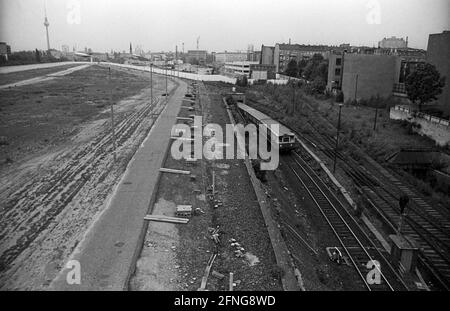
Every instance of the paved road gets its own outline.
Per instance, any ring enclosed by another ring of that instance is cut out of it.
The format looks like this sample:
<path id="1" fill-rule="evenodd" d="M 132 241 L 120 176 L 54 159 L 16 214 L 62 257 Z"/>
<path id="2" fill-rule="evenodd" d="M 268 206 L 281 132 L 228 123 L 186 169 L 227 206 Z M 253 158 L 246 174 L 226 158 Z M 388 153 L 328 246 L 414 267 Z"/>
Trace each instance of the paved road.
<path id="1" fill-rule="evenodd" d="M 59 77 L 67 75 L 71 73 L 85 68 L 91 65 L 89 64 L 85 64 L 78 66 L 74 67 L 61 71 L 45 75 L 46 76 L 41 76 L 8 84 L 0 86 L 0 90 L 2 89 L 6 89 L 10 88 L 23 86 L 42 82 L 51 80 L 57 77 Z"/>
<path id="2" fill-rule="evenodd" d="M 71 269 L 64 269 L 51 285 L 51 289 L 62 290 L 126 290 L 129 276 L 137 258 L 140 245 L 144 233 L 144 217 L 148 212 L 152 197 L 156 193 L 159 174 L 159 169 L 163 164 L 166 151 L 169 145 L 171 129 L 176 120 L 181 104 L 181 100 L 187 90 L 187 85 L 180 80 L 180 85 L 169 99 L 168 104 L 152 128 L 149 134 L 131 161 L 123 178 L 109 205 L 86 236 L 72 258 L 80 262 L 81 270 L 81 285 L 70 285 L 66 282 L 67 274 Z"/>
<path id="3" fill-rule="evenodd" d="M 75 62 L 69 61 L 67 62 L 48 63 L 36 64 L 24 65 L 10 66 L 6 66 L 0 67 L 0 74 L 4 74 L 22 71 L 32 70 L 35 69 L 39 69 L 55 67 L 73 64 L 83 64 L 87 62 Z"/>

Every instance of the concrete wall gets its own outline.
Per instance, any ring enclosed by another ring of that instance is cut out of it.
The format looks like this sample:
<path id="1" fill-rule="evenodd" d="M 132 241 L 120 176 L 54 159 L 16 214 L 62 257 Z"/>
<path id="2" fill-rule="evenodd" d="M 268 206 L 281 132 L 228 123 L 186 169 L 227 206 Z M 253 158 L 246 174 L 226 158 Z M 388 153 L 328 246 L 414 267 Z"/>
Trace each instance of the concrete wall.
<path id="1" fill-rule="evenodd" d="M 438 96 L 437 105 L 443 110 L 446 115 L 450 115 L 450 47 L 450 31 L 446 31 L 439 34 L 431 34 L 429 37 L 427 51 L 427 61 L 432 64 L 436 66 L 441 75 L 446 77 L 446 83 L 443 90 L 442 94 Z"/>
<path id="2" fill-rule="evenodd" d="M 344 94 L 344 100 L 357 100 L 369 98 L 373 96 L 388 97 L 392 95 L 393 87 L 394 83 L 398 81 L 398 75 L 400 64 L 400 59 L 396 56 L 375 55 L 361 54 L 344 54 L 344 65 L 342 81 L 342 90 Z"/>
<path id="3" fill-rule="evenodd" d="M 267 71 L 260 71 L 254 70 L 251 75 L 252 79 L 257 80 L 267 80 Z"/>
<path id="4" fill-rule="evenodd" d="M 171 76 L 190 80 L 205 81 L 213 81 L 229 83 L 234 84 L 236 83 L 236 78 L 232 78 L 221 75 L 208 75 L 182 72 L 174 70 L 168 70 L 167 72 L 168 76 Z M 150 66 L 138 66 L 121 64 L 113 63 L 101 63 L 101 65 L 111 65 L 126 68 L 150 72 Z M 166 71 L 163 69 L 152 67 L 154 73 L 159 74 L 165 75 Z"/>
<path id="5" fill-rule="evenodd" d="M 337 86 L 338 88 L 341 84 L 341 80 L 342 72 L 339 76 L 335 75 L 335 71 L 338 67 L 342 71 L 342 63 L 343 65 L 342 58 L 343 56 L 340 54 L 330 54 L 329 59 L 328 74 L 327 85 L 327 89 L 330 90 L 333 88 L 333 81 L 335 81 L 336 88 Z M 337 59 L 340 58 L 341 60 L 341 65 L 336 65 L 336 59 Z"/>
<path id="6" fill-rule="evenodd" d="M 403 108 L 395 106 L 390 109 L 390 119 L 397 120 L 404 120 L 415 123 L 420 124 L 420 128 L 413 128 L 414 131 L 423 136 L 424 135 L 434 140 L 436 145 L 443 146 L 450 145 L 450 125 L 449 121 L 425 115 L 422 117 L 418 117 L 411 114 L 408 109 Z"/>

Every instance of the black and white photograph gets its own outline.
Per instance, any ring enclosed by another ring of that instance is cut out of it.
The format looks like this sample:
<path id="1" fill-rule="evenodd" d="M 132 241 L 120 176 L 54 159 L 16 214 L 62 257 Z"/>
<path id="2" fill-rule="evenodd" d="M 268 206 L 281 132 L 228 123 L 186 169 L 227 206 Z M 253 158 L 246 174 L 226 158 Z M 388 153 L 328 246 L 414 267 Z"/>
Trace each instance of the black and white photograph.
<path id="1" fill-rule="evenodd" d="M 233 308 L 280 308 L 313 292 L 443 292 L 450 290 L 450 0 L 0 0 L 0 292 L 52 292 L 95 291 L 146 292 L 166 310 L 205 310 Z"/>

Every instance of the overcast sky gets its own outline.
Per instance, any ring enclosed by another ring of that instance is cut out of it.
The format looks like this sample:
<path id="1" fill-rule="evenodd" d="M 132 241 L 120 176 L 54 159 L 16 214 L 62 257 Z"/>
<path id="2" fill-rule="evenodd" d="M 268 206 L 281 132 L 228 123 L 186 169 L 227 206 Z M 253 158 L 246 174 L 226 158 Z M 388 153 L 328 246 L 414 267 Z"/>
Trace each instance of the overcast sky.
<path id="1" fill-rule="evenodd" d="M 409 37 L 409 46 L 426 49 L 429 33 L 439 33 L 450 28 L 449 16 L 450 8 L 450 0 L 242 0 L 46 0 L 0 0 L 0 41 L 4 41 L 11 45 L 13 51 L 22 50 L 45 49 L 46 45 L 44 21 L 44 3 L 46 3 L 49 22 L 50 42 L 52 48 L 61 49 L 61 45 L 76 46 L 78 51 L 90 46 L 94 51 L 128 50 L 130 41 L 134 46 L 141 45 L 145 51 L 175 50 L 175 44 L 181 50 L 184 41 L 186 50 L 196 48 L 196 39 L 200 36 L 200 48 L 210 51 L 237 50 L 246 50 L 249 43 L 253 44 L 256 50 L 260 49 L 261 44 L 272 45 L 288 41 L 290 37 L 292 43 L 337 45 L 343 43 L 358 45 L 376 46 L 379 40 L 386 36 Z"/>

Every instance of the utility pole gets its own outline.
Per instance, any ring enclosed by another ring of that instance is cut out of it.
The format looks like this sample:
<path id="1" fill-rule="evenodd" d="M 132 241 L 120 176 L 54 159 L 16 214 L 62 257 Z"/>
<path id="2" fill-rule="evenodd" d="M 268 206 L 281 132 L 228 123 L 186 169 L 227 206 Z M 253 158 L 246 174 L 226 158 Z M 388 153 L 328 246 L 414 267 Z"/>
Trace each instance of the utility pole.
<path id="1" fill-rule="evenodd" d="M 168 102 L 168 80 L 167 69 L 167 65 L 165 69 L 166 77 L 166 83 L 165 87 L 166 89 L 165 94 L 166 92 L 165 96 L 166 94 L 165 98 L 166 96 L 166 105 Z"/>
<path id="2" fill-rule="evenodd" d="M 354 98 L 355 96 L 355 101 L 357 101 L 357 95 L 358 81 L 358 74 L 356 74 L 355 85 L 355 93 Z"/>
<path id="3" fill-rule="evenodd" d="M 333 173 L 335 173 L 337 157 L 338 149 L 339 135 L 340 131 L 341 115 L 341 109 L 343 105 L 341 104 L 339 104 L 339 113 L 338 120 L 337 133 L 336 140 L 335 151 L 334 158 L 333 169 Z"/>
<path id="4" fill-rule="evenodd" d="M 109 74 L 110 94 L 110 98 L 111 118 L 111 126 L 112 134 L 113 152 L 114 162 L 116 162 L 116 147 L 115 128 L 114 117 L 113 98 L 113 92 L 111 80 L 111 67 L 109 67 Z"/>
<path id="5" fill-rule="evenodd" d="M 293 115 L 295 115 L 295 95 L 296 97 L 295 90 L 295 80 L 292 85 L 293 89 L 292 105 L 293 107 Z"/>

